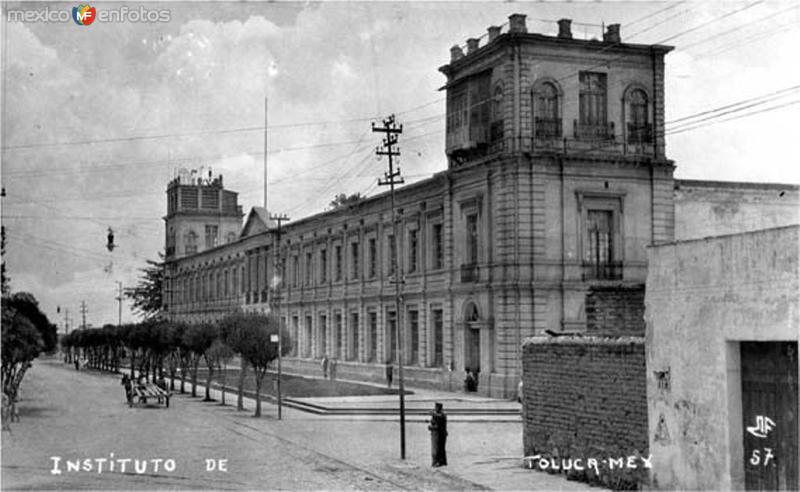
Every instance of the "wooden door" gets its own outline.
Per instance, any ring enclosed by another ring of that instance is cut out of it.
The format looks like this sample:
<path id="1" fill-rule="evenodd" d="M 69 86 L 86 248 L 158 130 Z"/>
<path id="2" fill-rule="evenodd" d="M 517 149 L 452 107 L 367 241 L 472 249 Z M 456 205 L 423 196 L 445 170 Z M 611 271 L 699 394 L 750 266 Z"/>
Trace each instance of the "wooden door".
<path id="1" fill-rule="evenodd" d="M 742 342 L 740 346 L 742 371 L 742 411 L 743 417 L 745 484 L 746 490 L 798 490 L 798 383 L 797 342 Z"/>

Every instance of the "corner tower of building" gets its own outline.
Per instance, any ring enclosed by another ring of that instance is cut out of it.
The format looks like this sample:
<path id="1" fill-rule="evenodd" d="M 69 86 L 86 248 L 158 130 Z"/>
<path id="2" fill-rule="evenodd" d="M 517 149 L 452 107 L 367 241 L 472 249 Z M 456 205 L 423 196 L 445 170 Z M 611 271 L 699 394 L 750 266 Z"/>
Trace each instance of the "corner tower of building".
<path id="1" fill-rule="evenodd" d="M 664 55 L 673 48 L 666 46 L 623 43 L 619 24 L 608 25 L 600 40 L 582 40 L 573 38 L 570 19 L 558 20 L 558 35 L 551 36 L 527 32 L 526 15 L 514 14 L 509 17 L 507 29 L 492 25 L 483 36 L 466 40 L 466 46 L 456 45 L 451 48 L 450 63 L 439 69 L 447 77 L 446 151 L 451 169 L 484 157 L 509 152 L 545 152 L 606 154 L 664 159 Z"/>
<path id="2" fill-rule="evenodd" d="M 210 171 L 207 177 L 201 177 L 183 171 L 167 185 L 167 214 L 164 218 L 166 230 L 165 259 L 169 261 L 204 251 L 236 240 L 240 232 L 243 213 L 238 203 L 238 193 L 224 189 L 222 174 L 214 178 Z"/>

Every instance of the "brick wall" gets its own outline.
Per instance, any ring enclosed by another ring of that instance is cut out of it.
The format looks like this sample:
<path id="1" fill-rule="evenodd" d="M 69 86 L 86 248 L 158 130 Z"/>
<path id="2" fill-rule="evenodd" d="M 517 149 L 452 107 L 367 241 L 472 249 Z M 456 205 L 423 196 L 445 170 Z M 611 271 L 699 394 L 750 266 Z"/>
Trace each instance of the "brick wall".
<path id="1" fill-rule="evenodd" d="M 645 285 L 637 286 L 592 286 L 586 296 L 585 308 L 587 325 L 587 333 L 597 336 L 644 336 L 645 332 L 644 309 Z"/>
<path id="2" fill-rule="evenodd" d="M 645 352 L 644 338 L 638 337 L 602 338 L 586 337 L 529 338 L 523 346 L 523 390 L 524 448 L 526 456 L 541 455 L 547 457 L 582 459 L 585 464 L 590 457 L 598 460 L 639 455 L 648 457 L 648 444 Z M 637 469 L 607 470 L 601 463 L 599 475 L 592 472 L 571 470 L 568 474 L 579 480 L 620 488 L 642 484 L 646 478 L 646 472 L 641 466 Z"/>

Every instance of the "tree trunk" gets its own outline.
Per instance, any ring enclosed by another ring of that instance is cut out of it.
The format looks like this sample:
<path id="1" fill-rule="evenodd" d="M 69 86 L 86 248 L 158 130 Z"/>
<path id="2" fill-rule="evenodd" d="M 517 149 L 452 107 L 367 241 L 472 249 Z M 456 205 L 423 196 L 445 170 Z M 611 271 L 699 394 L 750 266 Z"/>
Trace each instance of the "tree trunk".
<path id="1" fill-rule="evenodd" d="M 226 366 L 220 366 L 221 380 L 221 405 L 224 406 L 226 405 L 226 386 L 225 388 L 226 380 Z"/>
<path id="2" fill-rule="evenodd" d="M 208 372 L 206 381 L 205 396 L 204 401 L 213 401 L 210 395 L 210 390 L 213 377 L 213 366 L 209 365 L 208 368 Z"/>
<path id="3" fill-rule="evenodd" d="M 197 380 L 199 365 L 199 359 L 197 359 L 197 361 L 193 363 L 191 379 L 192 385 L 192 390 L 191 394 L 192 398 L 197 396 L 196 391 Z"/>
<path id="4" fill-rule="evenodd" d="M 133 351 L 130 351 L 130 378 L 134 380 L 134 378 L 135 356 Z"/>
<path id="5" fill-rule="evenodd" d="M 254 374 L 256 382 L 256 390 L 255 394 L 256 402 L 256 406 L 255 410 L 254 417 L 261 417 L 261 401 L 260 397 L 262 378 L 263 380 L 263 375 L 259 375 L 257 370 L 254 370 Z"/>
<path id="6" fill-rule="evenodd" d="M 247 361 L 242 358 L 240 365 L 240 369 L 238 385 L 237 390 L 238 394 L 237 399 L 237 410 L 242 411 L 244 410 L 243 400 L 244 382 L 246 376 L 247 366 Z"/>

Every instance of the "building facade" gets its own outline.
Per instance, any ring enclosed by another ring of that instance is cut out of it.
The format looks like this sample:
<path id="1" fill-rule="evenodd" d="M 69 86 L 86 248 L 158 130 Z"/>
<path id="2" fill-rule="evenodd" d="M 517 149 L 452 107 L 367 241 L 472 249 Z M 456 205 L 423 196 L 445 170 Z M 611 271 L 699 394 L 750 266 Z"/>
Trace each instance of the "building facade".
<path id="1" fill-rule="evenodd" d="M 295 343 L 288 367 L 299 372 L 318 370 L 317 358 L 337 358 L 340 377 L 382 379 L 384 364 L 397 359 L 396 332 L 401 329 L 406 377 L 412 384 L 459 389 L 466 370 L 478 373 L 479 393 L 504 397 L 514 395 L 521 374 L 520 351 L 524 338 L 546 332 L 580 332 L 586 329 L 586 298 L 591 288 L 610 286 L 625 288 L 643 285 L 647 274 L 647 246 L 674 240 L 674 164 L 664 156 L 664 57 L 671 47 L 622 43 L 619 25 L 609 25 L 600 42 L 572 39 L 569 20 L 561 20 L 557 37 L 527 32 L 525 15 L 510 15 L 508 28 L 490 27 L 484 44 L 477 38 L 467 40 L 467 49 L 452 47 L 450 63 L 439 69 L 447 78 L 446 152 L 449 168 L 425 180 L 396 190 L 400 232 L 394 237 L 389 194 L 379 195 L 346 207 L 291 222 L 283 226 L 280 245 L 263 209 L 251 212 L 237 240 L 187 256 L 167 258 L 167 311 L 172 318 L 192 322 L 213 321 L 234 308 L 269 310 L 269 299 L 279 299 L 277 307 Z M 398 311 L 395 301 L 395 280 L 401 281 L 402 301 Z M 399 272 L 394 272 L 391 259 L 397 251 Z"/>

